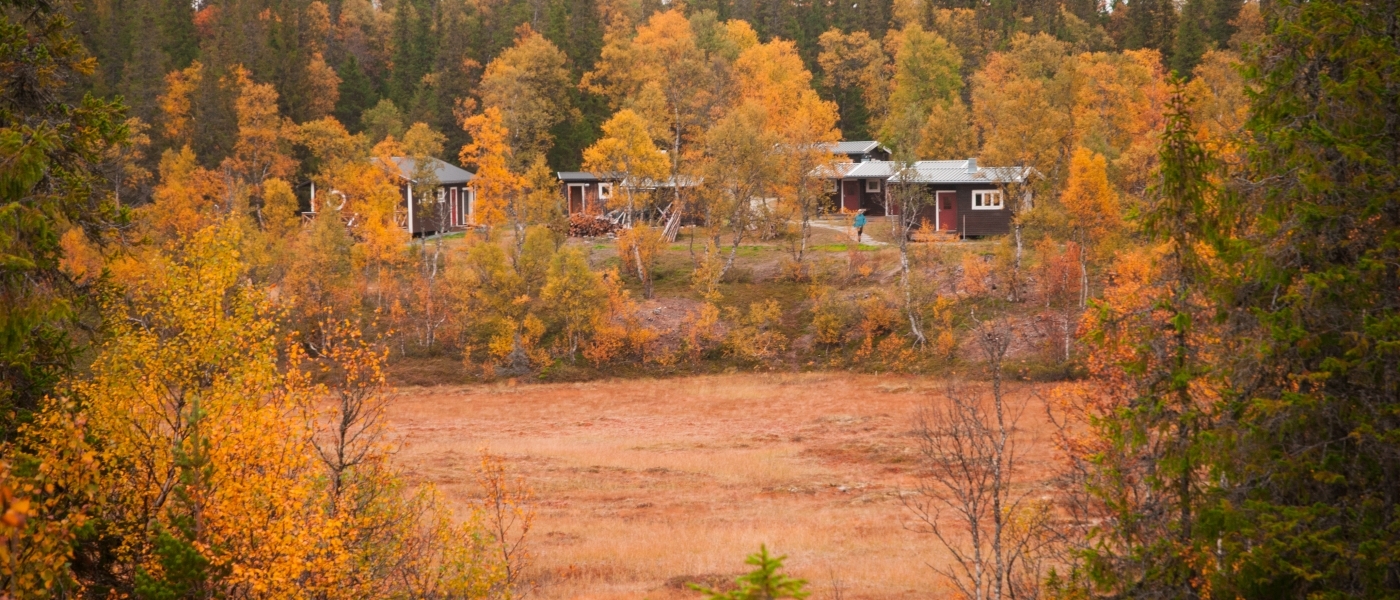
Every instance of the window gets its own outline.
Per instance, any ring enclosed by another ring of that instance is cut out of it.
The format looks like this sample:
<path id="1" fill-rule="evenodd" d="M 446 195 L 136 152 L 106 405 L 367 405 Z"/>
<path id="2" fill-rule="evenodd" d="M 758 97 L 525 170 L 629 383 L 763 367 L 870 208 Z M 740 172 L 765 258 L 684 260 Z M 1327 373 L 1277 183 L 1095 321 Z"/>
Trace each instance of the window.
<path id="1" fill-rule="evenodd" d="M 866 192 L 871 193 L 880 192 L 880 180 L 876 179 L 866 179 Z"/>
<path id="2" fill-rule="evenodd" d="M 831 182 L 831 193 L 836 194 L 840 192 L 840 180 L 834 178 Z"/>
<path id="3" fill-rule="evenodd" d="M 612 192 L 612 183 L 599 183 L 599 199 L 604 200 L 610 199 Z"/>
<path id="4" fill-rule="evenodd" d="M 982 190 L 980 191 L 974 191 L 972 197 L 972 209 L 977 210 L 999 210 L 1003 208 L 1002 193 L 998 190 Z"/>

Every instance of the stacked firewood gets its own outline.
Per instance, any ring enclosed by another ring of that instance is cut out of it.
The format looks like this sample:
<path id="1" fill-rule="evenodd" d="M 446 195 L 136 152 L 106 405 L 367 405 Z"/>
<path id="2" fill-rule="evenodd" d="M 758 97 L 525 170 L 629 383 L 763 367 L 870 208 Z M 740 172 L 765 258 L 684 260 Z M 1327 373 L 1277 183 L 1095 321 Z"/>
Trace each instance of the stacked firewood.
<path id="1" fill-rule="evenodd" d="M 604 216 L 598 215 L 575 214 L 569 216 L 569 236 L 574 237 L 598 237 L 612 234 L 618 229 L 618 225 Z"/>

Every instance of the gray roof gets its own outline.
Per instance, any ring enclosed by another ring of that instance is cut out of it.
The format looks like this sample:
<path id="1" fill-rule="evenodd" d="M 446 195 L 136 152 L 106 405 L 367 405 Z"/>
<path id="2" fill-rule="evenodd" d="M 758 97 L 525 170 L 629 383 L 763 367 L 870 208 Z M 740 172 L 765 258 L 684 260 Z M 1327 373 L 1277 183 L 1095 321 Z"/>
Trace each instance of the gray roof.
<path id="1" fill-rule="evenodd" d="M 436 158 L 431 158 L 434 169 L 434 174 L 439 184 L 448 185 L 466 183 L 474 179 L 475 175 L 461 168 Z M 416 167 L 416 162 L 413 158 L 403 157 L 389 157 L 399 169 L 400 175 L 403 179 L 411 180 Z"/>
<path id="2" fill-rule="evenodd" d="M 842 141 L 830 144 L 831 152 L 838 154 L 858 154 L 870 152 L 882 146 L 878 141 Z"/>
<path id="3" fill-rule="evenodd" d="M 594 182 L 605 181 L 605 179 L 599 177 L 593 173 L 587 172 L 569 172 L 561 171 L 557 173 L 558 180 L 566 182 Z"/>
<path id="4" fill-rule="evenodd" d="M 919 161 L 912 164 L 912 171 L 909 177 L 899 179 L 913 183 L 955 184 L 960 183 L 1020 183 L 1036 172 L 1032 167 L 979 167 L 975 159 L 961 160 Z M 840 177 L 850 179 L 889 179 L 895 177 L 900 163 L 892 161 L 868 161 L 861 163 L 851 163 L 850 169 L 838 168 L 846 172 Z"/>

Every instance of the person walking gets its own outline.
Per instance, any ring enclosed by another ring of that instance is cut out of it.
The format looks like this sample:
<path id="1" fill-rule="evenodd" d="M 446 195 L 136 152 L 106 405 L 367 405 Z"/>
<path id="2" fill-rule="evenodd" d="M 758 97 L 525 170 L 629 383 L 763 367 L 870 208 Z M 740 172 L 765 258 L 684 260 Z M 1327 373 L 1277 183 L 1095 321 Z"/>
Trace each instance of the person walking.
<path id="1" fill-rule="evenodd" d="M 854 219 L 853 226 L 856 232 L 857 242 L 859 245 L 863 233 L 863 229 L 866 224 L 865 209 L 860 209 L 857 213 Z"/>

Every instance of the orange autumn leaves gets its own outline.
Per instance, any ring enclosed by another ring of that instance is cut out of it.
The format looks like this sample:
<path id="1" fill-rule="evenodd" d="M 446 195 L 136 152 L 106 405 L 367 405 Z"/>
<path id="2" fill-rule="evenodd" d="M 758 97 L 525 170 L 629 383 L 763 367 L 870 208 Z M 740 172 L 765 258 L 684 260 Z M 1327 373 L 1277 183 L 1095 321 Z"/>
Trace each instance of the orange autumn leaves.
<path id="1" fill-rule="evenodd" d="M 129 281 L 105 303 L 111 329 L 86 378 L 73 382 L 68 397 L 53 400 L 30 428 L 31 449 L 25 475 L 3 477 L 14 518 L 5 521 L 6 550 L 23 559 L 3 573 L 16 591 L 48 589 L 62 573 L 78 528 L 96 519 L 101 543 L 111 548 L 114 583 L 119 589 L 175 589 L 189 584 L 202 593 L 256 598 L 489 597 L 506 596 L 511 565 L 496 550 L 499 541 L 481 529 L 484 512 L 455 525 L 430 488 L 411 491 L 387 458 L 393 447 L 382 438 L 383 356 L 343 326 L 333 326 L 314 345 L 320 356 L 307 357 L 300 342 L 288 344 L 276 323 L 277 312 L 264 291 L 247 283 L 239 251 L 244 235 L 237 223 L 226 221 L 196 231 L 175 250 L 147 255 L 144 278 Z M 341 424 L 356 435 L 338 454 L 355 460 L 331 465 L 317 451 Z M 519 493 L 501 488 L 493 502 L 520 503 Z M 346 403 L 325 404 L 326 397 L 363 399 L 349 411 Z M 324 374 L 314 384 L 308 367 L 325 363 Z M 195 560 L 173 561 L 171 552 L 179 550 Z M 82 581 L 56 583 L 80 591 Z M 513 503 L 509 511 L 529 511 Z"/>

